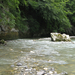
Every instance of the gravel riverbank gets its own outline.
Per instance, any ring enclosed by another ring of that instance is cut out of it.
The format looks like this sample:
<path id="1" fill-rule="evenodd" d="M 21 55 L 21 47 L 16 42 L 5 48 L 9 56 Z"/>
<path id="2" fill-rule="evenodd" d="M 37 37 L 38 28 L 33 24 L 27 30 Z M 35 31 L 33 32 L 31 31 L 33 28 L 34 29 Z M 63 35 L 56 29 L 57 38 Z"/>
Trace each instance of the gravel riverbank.
<path id="1" fill-rule="evenodd" d="M 52 67 L 48 68 L 45 68 L 45 67 L 39 70 L 35 69 L 37 68 L 32 67 L 30 68 L 26 66 L 22 66 L 22 63 L 17 63 L 15 68 L 14 66 L 14 71 L 15 69 L 14 74 L 15 75 L 68 75 L 68 73 L 64 71 L 60 73 L 59 73 L 55 70 L 56 69 Z M 11 64 L 11 66 L 12 66 L 12 65 Z"/>

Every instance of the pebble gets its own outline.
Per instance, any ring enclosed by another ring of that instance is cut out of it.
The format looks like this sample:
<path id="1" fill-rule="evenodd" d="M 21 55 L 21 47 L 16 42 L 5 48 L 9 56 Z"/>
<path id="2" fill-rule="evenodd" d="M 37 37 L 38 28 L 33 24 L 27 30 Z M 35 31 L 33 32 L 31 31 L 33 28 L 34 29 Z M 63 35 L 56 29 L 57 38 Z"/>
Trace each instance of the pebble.
<path id="1" fill-rule="evenodd" d="M 49 69 L 52 71 L 55 71 L 55 69 L 53 68 Z"/>
<path id="2" fill-rule="evenodd" d="M 66 73 L 65 71 L 58 74 L 57 74 L 57 70 L 56 72 L 54 68 L 44 68 L 37 71 L 36 69 L 31 67 L 32 68 L 28 68 L 26 65 L 26 69 L 24 66 L 21 66 L 22 64 L 23 63 L 18 63 L 17 65 L 22 67 L 17 67 L 17 69 L 16 70 L 21 73 L 17 74 L 17 75 L 68 75 L 67 71 Z M 20 70 L 20 68 L 21 68 L 21 69 Z"/>
<path id="3" fill-rule="evenodd" d="M 14 68 L 14 70 L 17 70 L 19 68 Z"/>
<path id="4" fill-rule="evenodd" d="M 64 72 L 61 73 L 61 75 L 68 75 L 68 73 L 64 71 Z"/>
<path id="5" fill-rule="evenodd" d="M 11 65 L 11 67 L 14 67 L 14 65 Z"/>
<path id="6" fill-rule="evenodd" d="M 53 72 L 51 71 L 48 72 L 51 74 L 53 74 Z"/>
<path id="7" fill-rule="evenodd" d="M 30 51 L 30 53 L 36 53 L 34 51 Z"/>
<path id="8" fill-rule="evenodd" d="M 46 73 L 43 71 L 37 71 L 37 75 L 44 75 Z"/>
<path id="9" fill-rule="evenodd" d="M 47 71 L 49 69 L 47 68 L 42 68 Z"/>
<path id="10" fill-rule="evenodd" d="M 17 63 L 17 66 L 22 66 L 22 63 Z"/>
<path id="11" fill-rule="evenodd" d="M 56 70 L 55 72 L 54 70 L 54 74 L 57 74 Z"/>

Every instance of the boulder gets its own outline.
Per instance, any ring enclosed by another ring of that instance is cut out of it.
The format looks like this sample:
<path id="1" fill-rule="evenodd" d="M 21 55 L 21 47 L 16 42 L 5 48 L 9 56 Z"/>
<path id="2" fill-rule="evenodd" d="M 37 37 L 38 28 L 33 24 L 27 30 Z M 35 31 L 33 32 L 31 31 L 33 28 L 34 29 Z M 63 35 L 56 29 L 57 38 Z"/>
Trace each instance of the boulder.
<path id="1" fill-rule="evenodd" d="M 6 42 L 6 40 L 5 42 L 3 38 L 1 41 L 0 39 L 0 44 L 5 44 Z"/>
<path id="2" fill-rule="evenodd" d="M 51 33 L 51 40 L 54 41 L 71 41 L 70 37 L 68 36 L 70 35 L 58 33 Z"/>

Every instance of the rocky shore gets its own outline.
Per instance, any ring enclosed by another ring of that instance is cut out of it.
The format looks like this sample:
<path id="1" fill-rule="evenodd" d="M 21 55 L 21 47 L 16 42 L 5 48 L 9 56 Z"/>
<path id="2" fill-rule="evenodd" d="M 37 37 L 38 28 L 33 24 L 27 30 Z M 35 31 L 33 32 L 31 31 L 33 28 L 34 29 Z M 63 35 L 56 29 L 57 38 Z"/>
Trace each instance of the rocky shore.
<path id="1" fill-rule="evenodd" d="M 32 67 L 29 68 L 28 66 L 23 66 L 22 63 L 17 63 L 15 68 L 14 65 L 11 65 L 11 67 L 14 67 L 14 75 L 68 75 L 68 73 L 64 71 L 60 73 L 59 73 L 55 70 L 56 69 L 52 67 L 48 68 L 45 68 L 45 67 L 41 69 L 37 70 L 36 68 Z"/>

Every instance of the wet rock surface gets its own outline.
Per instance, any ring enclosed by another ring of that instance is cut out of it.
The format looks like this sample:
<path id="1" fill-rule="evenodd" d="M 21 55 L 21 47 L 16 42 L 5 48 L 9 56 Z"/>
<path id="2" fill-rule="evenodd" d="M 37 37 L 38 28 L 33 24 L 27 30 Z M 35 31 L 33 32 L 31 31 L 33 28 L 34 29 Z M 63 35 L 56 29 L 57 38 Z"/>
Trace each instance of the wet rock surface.
<path id="1" fill-rule="evenodd" d="M 54 41 L 71 41 L 70 36 L 66 34 L 56 33 L 51 33 L 51 40 Z"/>
<path id="2" fill-rule="evenodd" d="M 60 73 L 56 73 L 58 72 L 53 68 L 45 68 L 38 70 L 37 70 L 34 68 L 28 68 L 27 66 L 23 66 L 17 67 L 16 65 L 15 71 L 15 75 L 68 75 L 68 73 L 64 71 Z M 18 73 L 17 74 L 17 72 L 18 72 Z"/>
<path id="3" fill-rule="evenodd" d="M 1 72 L 0 75 L 74 75 L 75 73 L 75 63 L 74 65 L 75 59 L 75 44 L 71 43 L 72 42 L 54 42 L 50 41 L 50 38 L 46 39 L 48 40 L 44 39 L 21 39 L 10 41 L 7 42 L 7 46 L 2 46 L 1 44 L 1 48 L 0 55 L 1 59 L 0 64 L 1 62 L 0 71 Z M 74 43 L 75 43 L 75 41 L 73 41 Z M 8 46 L 10 47 L 7 47 Z M 2 69 L 3 68 L 5 69 Z"/>
<path id="4" fill-rule="evenodd" d="M 22 63 L 17 63 L 17 66 L 22 66 Z"/>
<path id="5" fill-rule="evenodd" d="M 49 67 L 46 67 L 44 65 L 42 67 L 40 67 L 41 66 L 41 64 L 38 64 L 39 62 L 35 62 L 35 63 L 38 63 L 36 65 L 33 63 L 32 62 L 34 62 L 33 60 L 29 66 L 28 62 L 30 63 L 29 60 L 31 59 L 29 57 L 28 58 L 27 57 L 25 58 L 25 57 L 23 57 L 24 59 L 21 58 L 20 60 L 21 60 L 21 62 L 19 62 L 17 61 L 15 64 L 15 65 L 11 65 L 11 67 L 13 67 L 14 70 L 14 75 L 68 75 L 68 73 L 64 71 L 63 72 L 57 72 L 57 70 L 53 67 L 50 66 Z M 22 59 L 22 60 L 21 59 Z M 43 64 L 43 63 L 42 64 Z"/>
<path id="6" fill-rule="evenodd" d="M 8 26 L 4 25 L 0 25 L 0 39 L 8 40 L 15 39 L 19 38 L 19 30 L 14 28 L 12 28 Z"/>
<path id="7" fill-rule="evenodd" d="M 55 64 L 61 64 L 59 65 L 63 64 L 61 65 L 66 64 L 68 63 L 64 61 L 60 61 L 57 59 L 53 59 L 53 57 L 56 53 L 59 58 L 60 54 L 56 51 L 55 52 L 52 47 L 52 50 L 49 52 L 47 52 L 48 46 L 42 46 L 45 44 L 41 45 L 42 50 L 38 50 L 41 48 L 39 47 L 37 47 L 37 50 L 35 46 L 37 40 L 32 40 L 29 42 L 33 42 L 34 49 L 30 43 L 29 43 L 28 47 L 30 47 L 28 49 L 24 48 L 21 48 L 23 49 L 19 52 L 22 54 L 21 57 L 19 57 L 17 61 L 15 63 L 14 71 L 14 75 L 68 75 L 68 73 L 63 70 L 64 71 L 60 71 L 56 68 L 59 68 L 52 65 Z M 45 43 L 49 42 L 45 40 L 46 42 Z M 42 49 L 45 47 L 45 50 Z M 51 44 L 54 43 L 53 41 Z M 41 41 L 42 43 L 42 38 Z M 49 38 L 48 40 L 50 40 Z M 28 43 L 27 41 L 26 43 Z M 38 41 L 39 43 L 39 40 Z M 25 46 L 25 43 L 24 44 Z"/>

